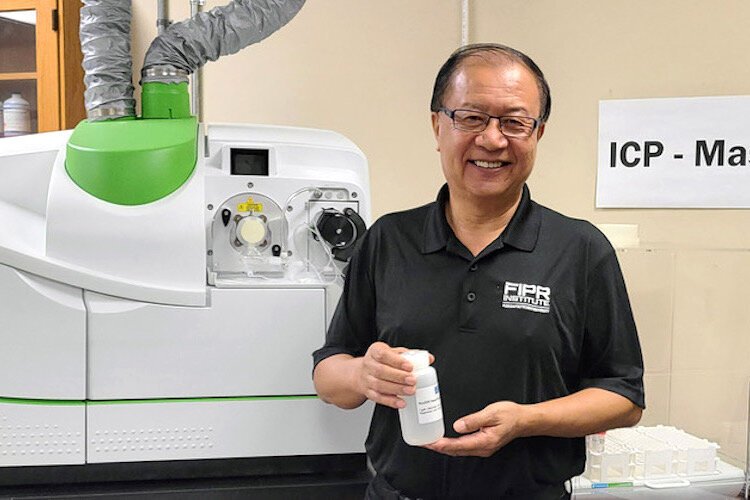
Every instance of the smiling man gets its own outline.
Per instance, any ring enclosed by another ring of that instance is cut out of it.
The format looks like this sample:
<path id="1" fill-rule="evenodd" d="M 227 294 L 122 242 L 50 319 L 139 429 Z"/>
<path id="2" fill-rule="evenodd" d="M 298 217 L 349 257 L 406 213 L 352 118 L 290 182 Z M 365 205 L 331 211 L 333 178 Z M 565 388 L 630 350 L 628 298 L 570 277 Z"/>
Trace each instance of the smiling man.
<path id="1" fill-rule="evenodd" d="M 314 353 L 314 382 L 321 399 L 346 409 L 357 407 L 369 398 L 376 403 L 366 447 L 376 474 L 367 491 L 367 498 L 499 498 L 533 500 L 570 498 L 568 479 L 584 471 L 584 435 L 638 423 L 644 406 L 642 353 L 616 254 L 604 236 L 589 223 L 565 217 L 532 201 L 526 182 L 534 166 L 536 148 L 543 135 L 551 106 L 550 89 L 539 67 L 522 52 L 496 43 L 465 46 L 450 56 L 437 75 L 431 105 L 431 119 L 446 183 L 435 202 L 412 210 L 384 216 L 373 225 L 350 263 L 343 293 L 322 348 Z M 404 407 L 402 396 L 416 393 L 412 366 L 398 355 L 407 347 L 431 351 L 439 378 L 447 436 L 424 447 L 409 447 L 401 438 L 397 409 Z"/>

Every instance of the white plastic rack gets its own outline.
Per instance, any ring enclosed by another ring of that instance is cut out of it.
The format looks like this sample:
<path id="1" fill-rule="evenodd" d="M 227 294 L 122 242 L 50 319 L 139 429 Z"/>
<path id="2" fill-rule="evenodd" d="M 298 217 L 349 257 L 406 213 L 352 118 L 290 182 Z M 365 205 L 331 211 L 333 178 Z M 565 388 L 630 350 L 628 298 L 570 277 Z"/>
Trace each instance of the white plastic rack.
<path id="1" fill-rule="evenodd" d="M 718 463 L 717 452 L 719 448 L 718 444 L 694 436 L 674 427 L 660 425 L 653 427 L 620 428 L 587 437 L 587 461 L 584 476 L 592 482 L 611 483 L 650 479 L 716 474 Z"/>

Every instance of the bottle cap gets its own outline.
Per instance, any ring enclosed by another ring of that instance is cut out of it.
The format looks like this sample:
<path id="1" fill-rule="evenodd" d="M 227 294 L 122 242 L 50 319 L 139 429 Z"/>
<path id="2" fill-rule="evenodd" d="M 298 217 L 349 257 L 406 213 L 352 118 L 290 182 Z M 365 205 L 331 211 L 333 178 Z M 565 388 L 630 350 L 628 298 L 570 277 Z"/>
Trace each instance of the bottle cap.
<path id="1" fill-rule="evenodd" d="M 428 367 L 429 365 L 429 352 L 425 350 L 409 350 L 400 354 L 407 360 L 413 365 L 413 369 L 416 370 Z"/>

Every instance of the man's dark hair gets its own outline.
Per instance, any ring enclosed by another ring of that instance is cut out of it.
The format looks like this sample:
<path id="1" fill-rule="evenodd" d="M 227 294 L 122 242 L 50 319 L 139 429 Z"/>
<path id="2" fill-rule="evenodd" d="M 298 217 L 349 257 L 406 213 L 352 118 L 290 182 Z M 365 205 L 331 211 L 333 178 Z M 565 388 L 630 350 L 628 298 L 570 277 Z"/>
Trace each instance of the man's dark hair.
<path id="1" fill-rule="evenodd" d="M 436 78 L 432 96 L 430 110 L 437 113 L 443 105 L 443 99 L 454 75 L 460 68 L 465 59 L 472 56 L 481 56 L 485 54 L 500 55 L 521 63 L 529 69 L 536 79 L 540 97 L 540 121 L 544 123 L 549 117 L 551 110 L 551 98 L 550 89 L 542 71 L 530 57 L 515 49 L 501 44 L 491 43 L 468 44 L 453 52 L 440 69 Z"/>

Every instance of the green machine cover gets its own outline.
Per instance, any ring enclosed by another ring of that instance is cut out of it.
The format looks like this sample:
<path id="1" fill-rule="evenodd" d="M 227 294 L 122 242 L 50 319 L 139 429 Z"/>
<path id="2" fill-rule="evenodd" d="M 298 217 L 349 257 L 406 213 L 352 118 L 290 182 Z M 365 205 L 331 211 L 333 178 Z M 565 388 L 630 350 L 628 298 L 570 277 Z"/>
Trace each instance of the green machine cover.
<path id="1" fill-rule="evenodd" d="M 186 84 L 145 84 L 143 95 L 144 118 L 123 118 L 114 120 L 93 122 L 83 121 L 75 129 L 67 145 L 66 170 L 71 179 L 86 192 L 102 200 L 121 205 L 142 205 L 161 199 L 178 189 L 188 179 L 195 168 L 197 156 L 197 119 L 189 114 Z"/>

